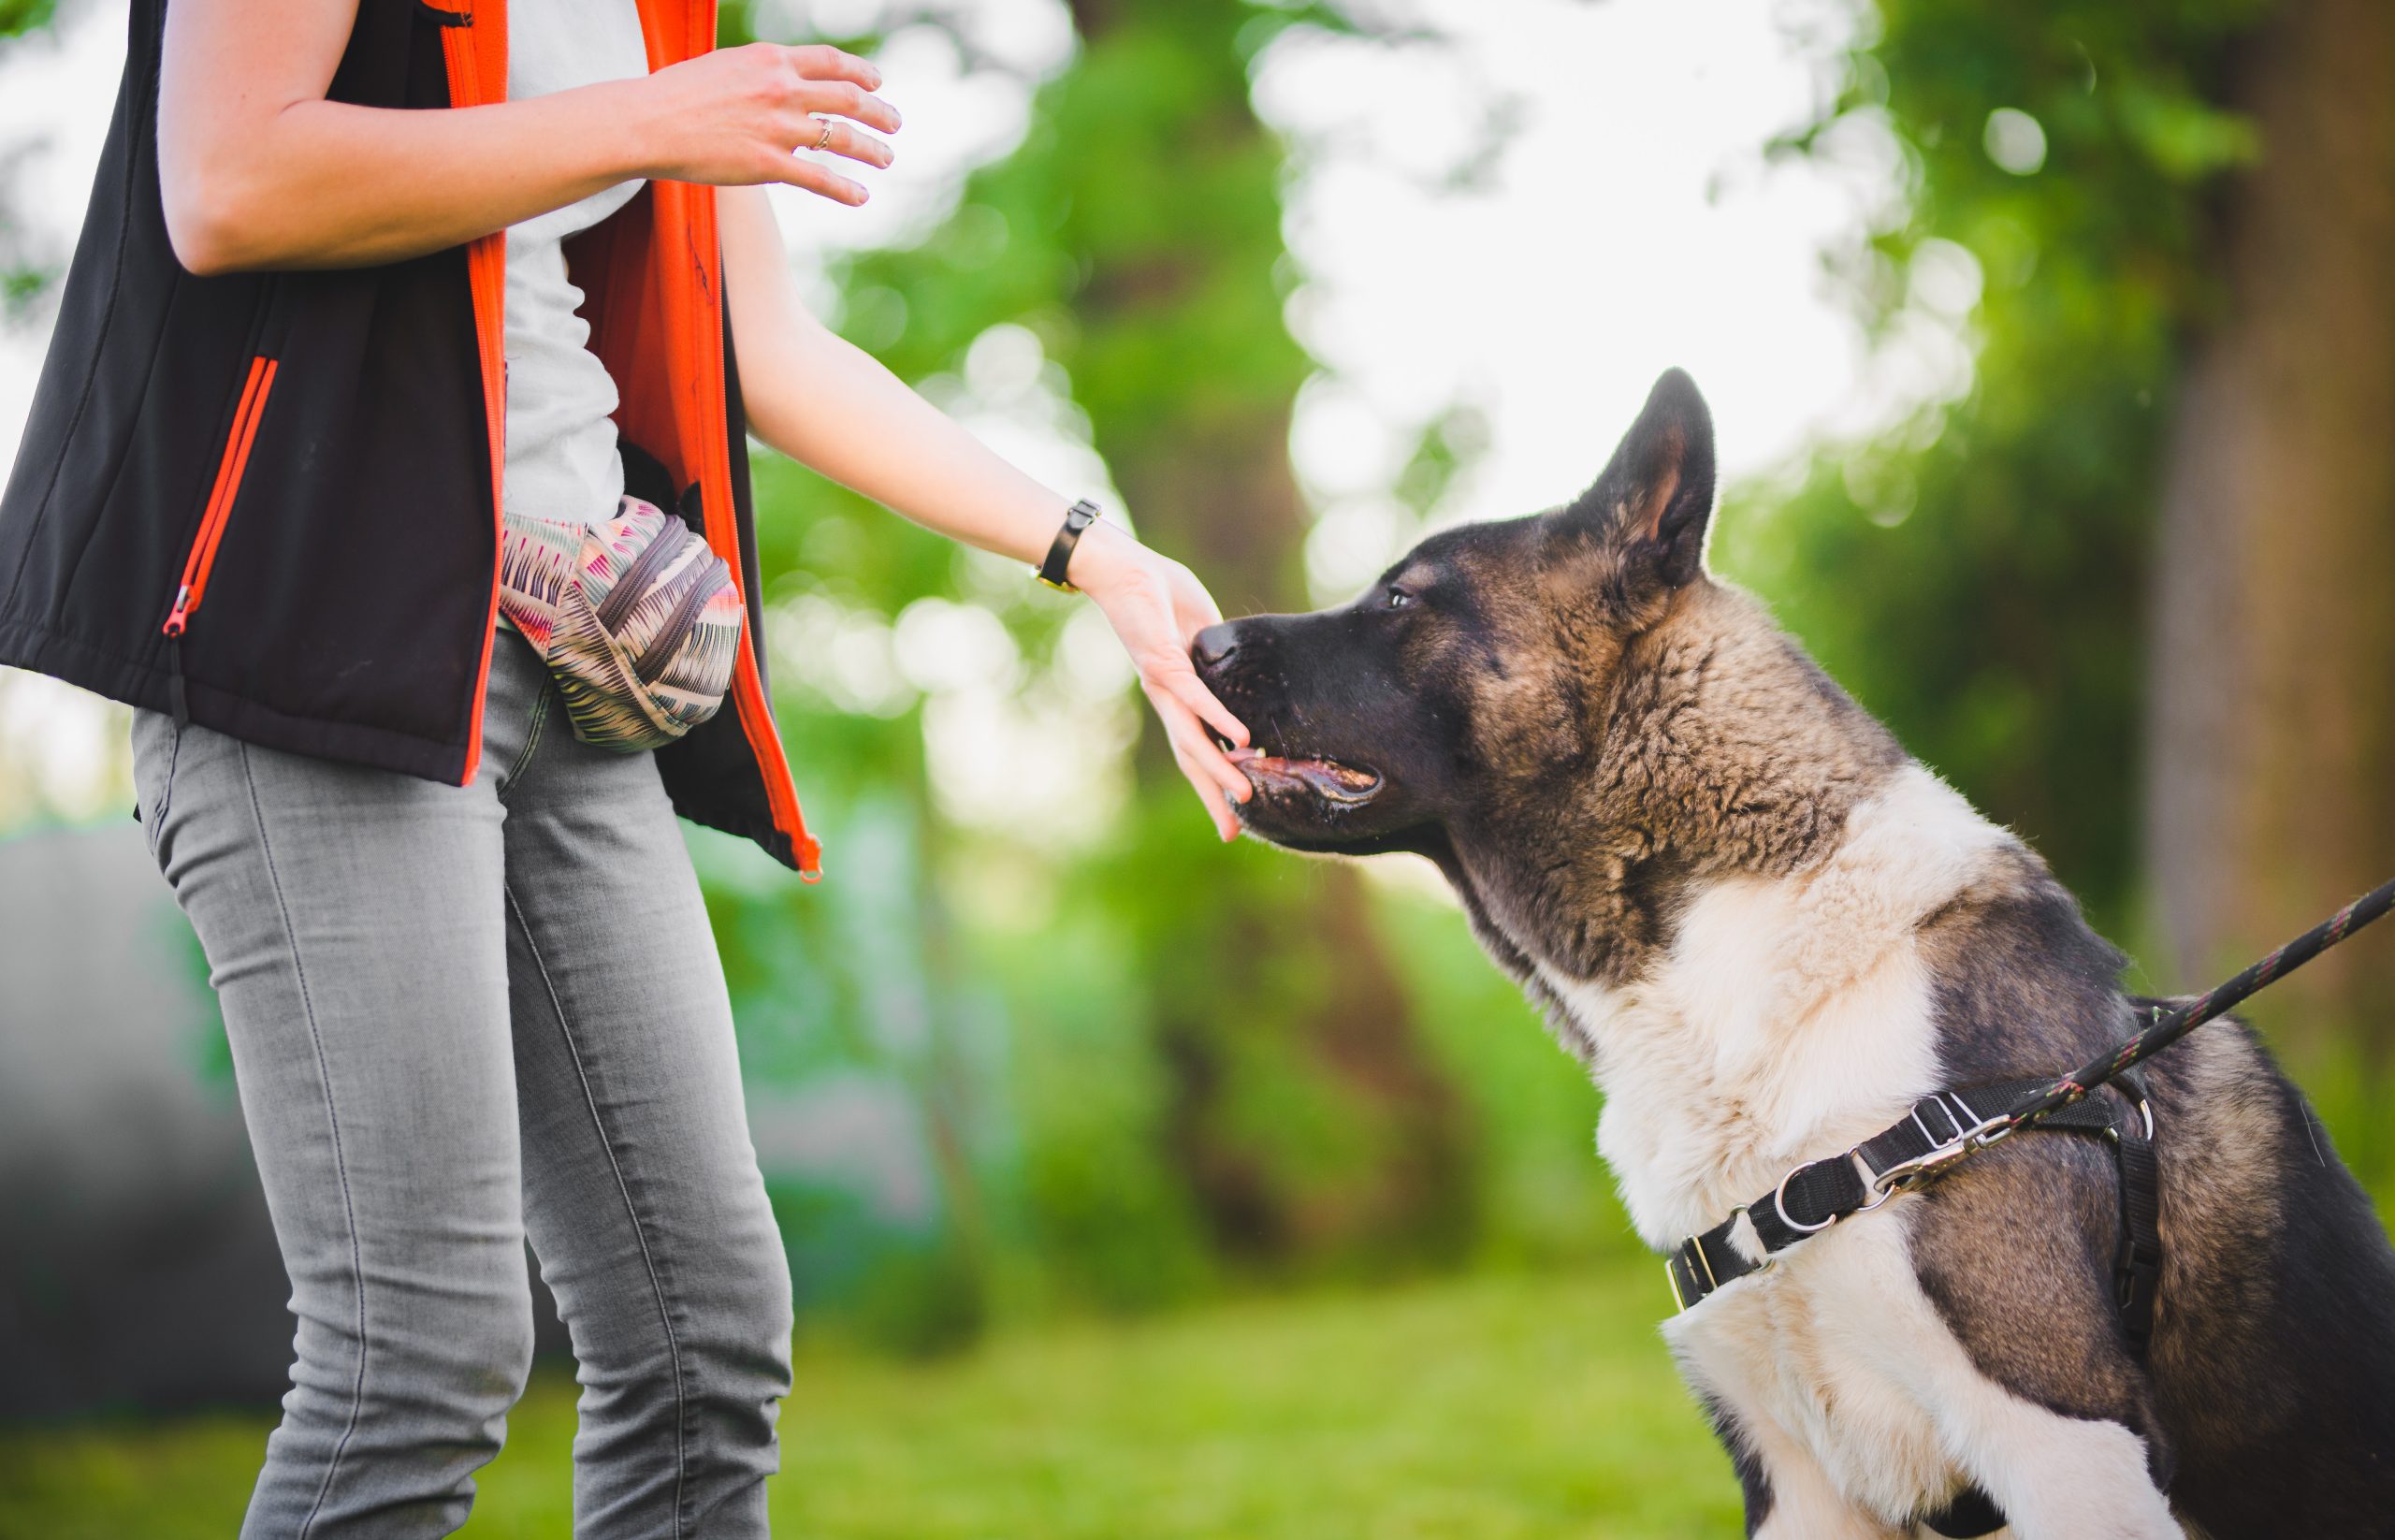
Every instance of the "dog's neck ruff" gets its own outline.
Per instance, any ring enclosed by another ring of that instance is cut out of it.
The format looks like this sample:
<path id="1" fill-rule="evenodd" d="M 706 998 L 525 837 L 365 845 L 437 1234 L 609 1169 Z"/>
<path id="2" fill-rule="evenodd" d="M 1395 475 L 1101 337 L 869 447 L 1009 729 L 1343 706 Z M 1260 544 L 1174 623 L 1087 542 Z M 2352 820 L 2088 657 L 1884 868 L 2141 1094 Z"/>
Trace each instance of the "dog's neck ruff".
<path id="1" fill-rule="evenodd" d="M 1917 949 L 1920 923 L 1984 878 L 1992 856 L 2015 843 L 1924 768 L 1908 764 L 1849 815 L 1842 840 L 1824 860 L 1786 877 L 1729 876 L 1696 888 L 1649 966 L 1629 984 L 1610 985 L 1571 978 L 1539 956 L 1534 937 L 1521 940 L 1543 986 L 1567 1018 L 1558 1027 L 1579 1038 L 1606 1101 L 1598 1137 L 1639 1233 L 1658 1249 L 1706 1225 L 1802 1159 L 1860 1140 L 1940 1085 L 1930 974 Z"/>

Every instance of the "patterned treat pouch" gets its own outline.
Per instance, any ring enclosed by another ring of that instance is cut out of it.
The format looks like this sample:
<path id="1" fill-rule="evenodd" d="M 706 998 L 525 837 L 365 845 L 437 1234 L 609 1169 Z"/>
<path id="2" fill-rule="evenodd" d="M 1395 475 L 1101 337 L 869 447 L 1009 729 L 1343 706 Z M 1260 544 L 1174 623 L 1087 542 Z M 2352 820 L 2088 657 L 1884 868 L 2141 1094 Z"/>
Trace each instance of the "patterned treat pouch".
<path id="1" fill-rule="evenodd" d="M 614 519 L 588 525 L 515 515 L 506 516 L 500 608 L 542 656 L 558 682 L 576 736 L 594 746 L 629 752 L 670 744 L 718 712 L 730 683 L 744 621 L 741 593 L 725 562 L 679 518 L 638 499 L 625 496 Z"/>

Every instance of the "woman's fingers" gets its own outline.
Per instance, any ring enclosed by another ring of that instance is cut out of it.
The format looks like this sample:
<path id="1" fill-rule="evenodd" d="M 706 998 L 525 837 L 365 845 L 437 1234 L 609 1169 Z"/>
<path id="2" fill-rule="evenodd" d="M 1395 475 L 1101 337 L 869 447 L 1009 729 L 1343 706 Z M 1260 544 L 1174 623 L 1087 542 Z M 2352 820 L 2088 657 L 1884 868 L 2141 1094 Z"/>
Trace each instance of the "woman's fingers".
<path id="1" fill-rule="evenodd" d="M 882 79 L 879 70 L 869 61 L 829 44 L 783 45 L 781 51 L 788 63 L 804 79 L 827 81 L 843 80 L 867 91 L 878 90 Z"/>
<path id="2" fill-rule="evenodd" d="M 772 169 L 771 180 L 815 193 L 837 202 L 851 206 L 862 206 L 869 197 L 868 190 L 858 182 L 835 172 L 823 164 L 792 155 L 779 158 Z"/>
<path id="3" fill-rule="evenodd" d="M 1186 767 L 1196 766 L 1223 794 L 1241 802 L 1253 792 L 1245 776 L 1215 747 L 1194 712 L 1179 699 L 1152 681 L 1143 681 L 1143 687 L 1165 729 L 1177 756 Z"/>
<path id="4" fill-rule="evenodd" d="M 1237 816 L 1231 809 L 1231 800 L 1221 786 L 1214 783 L 1208 771 L 1194 761 L 1182 740 L 1175 738 L 1172 744 L 1175 760 L 1182 773 L 1198 794 L 1216 830 L 1219 838 L 1226 842 L 1236 839 L 1239 830 Z"/>
<path id="5" fill-rule="evenodd" d="M 1221 840 L 1228 844 L 1239 836 L 1240 827 L 1237 817 L 1222 792 L 1206 782 L 1202 774 L 1183 763 L 1183 772 L 1199 797 Z"/>
<path id="6" fill-rule="evenodd" d="M 828 117 L 815 117 L 808 120 L 818 126 L 808 131 L 795 149 L 795 153 L 804 153 L 817 152 L 842 156 L 878 168 L 888 168 L 895 156 L 886 142 L 845 122 Z"/>
<path id="7" fill-rule="evenodd" d="M 1200 720 L 1220 733 L 1235 747 L 1245 747 L 1251 739 L 1247 729 L 1220 701 L 1198 676 L 1185 656 L 1176 653 L 1157 661 L 1149 672 L 1149 678 Z"/>
<path id="8" fill-rule="evenodd" d="M 820 116 L 849 119 L 885 133 L 895 133 L 902 127 L 902 120 L 894 108 L 878 96 L 852 83 L 844 80 L 827 81 L 801 80 L 791 97 L 803 111 Z"/>
<path id="9" fill-rule="evenodd" d="M 802 120 L 788 168 L 777 179 L 853 207 L 865 203 L 870 195 L 862 184 L 807 157 L 816 152 L 841 156 L 876 168 L 888 167 L 894 158 L 889 144 L 843 120 L 854 119 L 894 133 L 901 124 L 895 109 L 849 80 L 803 85 L 797 96 L 809 112 Z M 864 63 L 835 50 L 829 51 L 843 60 Z"/>
<path id="10" fill-rule="evenodd" d="M 643 169 L 650 177 L 727 186 L 781 182 L 847 205 L 863 204 L 867 196 L 862 185 L 819 166 L 817 152 L 877 169 L 892 164 L 892 148 L 880 138 L 900 128 L 900 114 L 876 93 L 883 77 L 872 63 L 837 48 L 759 43 L 711 51 L 666 67 L 646 78 L 644 140 L 656 155 Z"/>
<path id="11" fill-rule="evenodd" d="M 1248 745 L 1249 732 L 1198 677 L 1187 653 L 1188 638 L 1203 626 L 1187 624 L 1193 616 L 1212 612 L 1212 601 L 1188 570 L 1125 540 L 1110 546 L 1101 542 L 1081 546 L 1093 558 L 1109 557 L 1076 568 L 1075 576 L 1096 602 L 1136 663 L 1142 689 L 1165 730 L 1179 767 L 1201 798 L 1224 840 L 1234 838 L 1239 828 L 1230 805 L 1247 801 L 1255 792 L 1245 774 L 1215 745 L 1214 733 L 1234 745 Z"/>

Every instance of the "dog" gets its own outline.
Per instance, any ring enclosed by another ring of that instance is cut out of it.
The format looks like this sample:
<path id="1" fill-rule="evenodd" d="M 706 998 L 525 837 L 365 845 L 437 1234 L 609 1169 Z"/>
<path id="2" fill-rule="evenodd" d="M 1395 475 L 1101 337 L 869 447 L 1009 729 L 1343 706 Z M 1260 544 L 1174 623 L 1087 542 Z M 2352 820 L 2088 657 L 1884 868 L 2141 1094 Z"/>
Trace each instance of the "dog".
<path id="1" fill-rule="evenodd" d="M 1255 790 L 1239 815 L 1248 833 L 1299 852 L 1425 856 L 1452 885 L 1484 950 L 1529 993 L 1605 1095 L 1597 1137 L 1640 1238 L 1661 1251 L 1728 1216 L 1800 1164 L 1836 1155 L 1895 1122 L 1930 1092 L 2067 1072 L 2134 1031 L 2123 963 L 2038 856 L 1913 759 L 1745 593 L 1707 572 L 1703 554 L 1716 490 L 1712 420 L 1692 381 L 1667 371 L 1596 482 L 1568 507 L 1432 533 L 1353 603 L 1307 615 L 1246 617 L 1202 630 L 1190 647 L 1198 674 L 1255 736 L 1236 758 Z M 2059 1133 L 2024 1135 L 1807 1240 L 1667 1322 L 1666 1343 L 1733 1460 L 1751 1536 L 1812 1540 L 1985 1533 L 1953 1517 L 1989 1501 L 2022 1539 L 2395 1535 L 2395 1250 L 2304 1100 L 2243 1024 L 2218 1023 L 2148 1064 L 2164 1253 L 2149 1353 L 2136 1353 L 2114 1299 L 2120 1178 L 2102 1140 Z"/>

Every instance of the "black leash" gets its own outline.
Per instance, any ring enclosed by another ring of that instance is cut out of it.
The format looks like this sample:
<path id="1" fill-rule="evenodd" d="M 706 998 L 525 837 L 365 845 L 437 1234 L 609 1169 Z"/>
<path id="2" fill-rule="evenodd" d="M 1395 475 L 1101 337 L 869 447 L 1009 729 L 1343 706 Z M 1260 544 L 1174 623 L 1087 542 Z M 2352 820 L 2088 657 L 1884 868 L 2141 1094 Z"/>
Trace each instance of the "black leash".
<path id="1" fill-rule="evenodd" d="M 2395 881 L 2389 881 L 2216 987 L 2175 1008 L 2148 1001 L 2148 1024 L 2113 1051 L 2059 1080 L 2033 1080 L 1936 1093 L 1917 1102 L 1905 1119 L 1842 1154 L 1789 1170 L 1773 1192 L 1742 1207 L 1711 1229 L 1686 1239 L 1667 1256 L 1666 1270 L 1678 1307 L 1685 1311 L 1729 1283 L 1770 1267 L 1779 1252 L 1847 1216 L 1875 1209 L 1897 1192 L 1934 1179 L 1979 1151 L 2018 1132 L 2044 1127 L 2102 1132 L 2113 1142 L 2122 1175 L 2124 1243 L 2116 1268 L 2123 1317 L 2133 1350 L 2141 1352 L 2159 1277 L 2158 1190 L 2150 1105 L 2134 1073 L 2141 1062 L 2395 908 Z M 2135 1115 L 2079 1105 L 2107 1084 Z M 1764 1255 L 1756 1260 L 1731 1242 L 1740 1219 L 1748 1221 Z"/>
<path id="2" fill-rule="evenodd" d="M 2155 1004 L 2153 1021 L 2112 1053 L 2054 1082 L 2040 1095 L 2011 1107 L 2003 1116 L 2003 1128 L 1994 1139 L 2042 1119 L 2166 1048 L 2195 1028 L 2214 1019 L 2270 983 L 2311 961 L 2322 952 L 2395 909 L 2395 879 L 2352 902 L 2326 922 L 2284 945 L 2228 981 L 2182 1006 L 2167 1010 Z"/>

